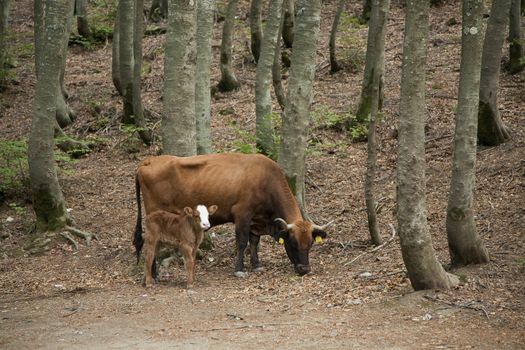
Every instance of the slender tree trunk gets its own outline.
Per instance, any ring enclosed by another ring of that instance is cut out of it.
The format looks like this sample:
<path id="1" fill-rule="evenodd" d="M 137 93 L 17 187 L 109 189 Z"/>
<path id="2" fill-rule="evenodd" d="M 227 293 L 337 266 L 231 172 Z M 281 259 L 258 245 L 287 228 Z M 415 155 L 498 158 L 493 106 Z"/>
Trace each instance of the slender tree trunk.
<path id="1" fill-rule="evenodd" d="M 87 0 L 75 0 L 75 13 L 77 17 L 77 29 L 79 34 L 85 38 L 91 38 L 92 34 L 90 28 L 88 19 L 87 6 Z"/>
<path id="2" fill-rule="evenodd" d="M 374 49 L 375 45 L 375 38 L 383 38 L 380 40 L 384 41 L 386 30 L 387 16 L 388 18 L 389 3 L 385 5 L 383 0 L 382 3 L 382 8 L 379 12 L 377 17 L 370 21 L 368 35 L 366 58 L 364 74 L 361 93 L 356 114 L 356 122 L 360 124 L 365 123 L 370 114 L 372 98 L 373 80 L 372 71 L 377 59 L 378 51 Z M 378 89 L 379 93 L 378 108 L 381 109 L 383 100 L 383 79 L 380 79 Z M 371 10 L 373 12 L 373 4 Z M 383 51 L 380 55 L 384 55 Z"/>
<path id="3" fill-rule="evenodd" d="M 510 138 L 509 131 L 501 119 L 498 107 L 497 100 L 499 85 L 502 46 L 505 38 L 506 27 L 509 19 L 510 0 L 493 0 L 483 47 L 481 73 L 479 102 L 478 121 L 478 142 L 483 145 L 492 146 L 498 145 L 504 142 Z"/>
<path id="4" fill-rule="evenodd" d="M 119 0 L 119 21 L 119 58 L 120 64 L 119 69 L 121 84 L 123 95 L 123 111 L 122 122 L 125 124 L 134 124 L 133 99 L 133 91 L 134 63 L 133 59 L 134 35 L 134 0 Z"/>
<path id="5" fill-rule="evenodd" d="M 211 105 L 210 82 L 210 70 L 212 58 L 212 45 L 214 0 L 202 0 L 197 3 L 197 27 L 196 31 L 197 41 L 196 83 L 195 94 L 196 125 L 197 139 L 197 154 L 207 154 L 212 153 L 211 124 Z"/>
<path id="6" fill-rule="evenodd" d="M 255 61 L 257 63 L 259 60 L 261 49 L 261 45 L 263 34 L 261 17 L 262 13 L 262 0 L 251 0 L 250 11 L 249 15 L 250 21 L 251 47 L 251 51 Z"/>
<path id="7" fill-rule="evenodd" d="M 7 47 L 8 42 L 7 39 L 8 27 L 8 23 L 10 7 L 10 0 L 0 0 L 0 91 L 4 88 L 6 84 L 7 70 L 7 57 L 8 51 Z"/>
<path id="8" fill-rule="evenodd" d="M 291 69 L 288 86 L 287 104 L 285 110 L 285 116 L 283 120 L 279 159 L 279 163 L 283 169 L 289 185 L 296 198 L 304 214 L 305 151 L 307 146 L 307 135 L 309 123 L 309 114 L 313 92 L 313 83 L 315 72 L 316 44 L 319 35 L 321 0 L 300 0 L 298 6 L 301 10 L 296 19 L 296 27 L 302 29 L 295 32 Z"/>
<path id="9" fill-rule="evenodd" d="M 429 2 L 425 0 L 407 1 L 404 36 L 400 105 L 397 171 L 397 220 L 403 259 L 412 285 L 415 290 L 428 289 L 448 289 L 457 282 L 453 276 L 446 273 L 436 257 L 427 225 L 426 202 L 425 189 L 426 185 L 425 176 L 425 149 L 424 140 L 426 51 L 428 35 L 428 26 Z"/>
<path id="10" fill-rule="evenodd" d="M 176 0 L 170 3 L 168 18 L 168 29 L 166 37 L 166 43 L 164 73 L 165 78 L 164 93 L 164 115 L 162 128 L 163 144 L 163 153 L 181 156 L 188 156 L 195 155 L 197 151 L 196 136 L 195 99 L 196 42 L 197 7 L 194 1 Z"/>
<path id="11" fill-rule="evenodd" d="M 512 0 L 511 2 L 509 24 L 509 62 L 508 69 L 511 74 L 515 74 L 522 71 L 525 66 L 523 49 L 521 21 L 521 7 L 520 0 Z"/>
<path id="12" fill-rule="evenodd" d="M 56 120 L 56 107 L 57 94 L 60 90 L 59 78 L 64 54 L 63 46 L 67 43 L 67 26 L 70 4 L 70 0 L 47 0 L 43 1 L 35 0 L 35 8 L 41 12 L 35 13 L 35 18 L 41 14 L 39 21 L 40 26 L 35 26 L 35 41 L 42 40 L 36 44 L 40 53 L 35 58 L 38 71 L 31 130 L 28 143 L 28 150 L 29 172 L 33 197 L 33 206 L 36 216 L 36 227 L 38 232 L 53 231 L 64 227 L 67 223 L 67 218 L 65 202 L 57 177 L 54 156 L 54 127 Z M 44 31 L 40 34 L 38 30 Z"/>
<path id="13" fill-rule="evenodd" d="M 337 33 L 341 15 L 345 7 L 347 0 L 339 0 L 338 4 L 332 25 L 330 33 L 329 45 L 330 65 L 330 70 L 332 74 L 342 69 L 337 60 L 336 53 L 336 43 Z"/>
<path id="14" fill-rule="evenodd" d="M 376 210 L 375 189 L 374 184 L 376 168 L 376 122 L 382 93 L 384 69 L 384 56 L 385 34 L 387 15 L 390 4 L 390 0 L 372 0 L 372 5 L 368 39 L 367 57 L 369 60 L 370 69 L 369 76 L 371 89 L 370 94 L 371 104 L 369 109 L 370 113 L 368 128 L 368 146 L 367 171 L 365 181 L 365 197 L 367 209 L 369 230 L 373 244 L 378 245 L 382 243 L 376 216 Z"/>
<path id="15" fill-rule="evenodd" d="M 285 7 L 284 20 L 282 34 L 283 42 L 287 48 L 292 48 L 294 40 L 295 13 L 294 7 L 294 0 L 284 0 L 284 9 Z"/>
<path id="16" fill-rule="evenodd" d="M 256 144 L 262 153 L 273 158 L 277 158 L 275 140 L 275 135 L 272 117 L 272 101 L 271 96 L 272 74 L 272 69 L 274 62 L 276 45 L 277 45 L 282 9 L 283 0 L 270 0 L 267 13 L 267 22 L 261 48 L 261 55 L 257 66 L 256 75 L 256 89 L 255 93 L 256 101 Z"/>
<path id="17" fill-rule="evenodd" d="M 143 17 L 144 0 L 134 0 L 134 14 L 133 37 L 133 98 L 133 113 L 135 124 L 138 129 L 138 133 L 142 141 L 147 145 L 151 144 L 152 138 L 150 131 L 147 128 L 144 113 L 144 108 L 142 103 L 141 90 L 142 55 L 143 26 L 144 15 Z"/>
<path id="18" fill-rule="evenodd" d="M 217 88 L 222 92 L 227 92 L 235 90 L 239 88 L 240 84 L 235 76 L 232 64 L 232 43 L 236 10 L 238 0 L 229 0 L 227 10 L 226 17 L 223 26 L 222 40 L 220 50 L 220 61 L 221 79 L 218 84 Z"/>
<path id="19" fill-rule="evenodd" d="M 363 7 L 361 16 L 361 20 L 363 23 L 367 23 L 370 19 L 371 12 L 372 8 L 372 1 L 374 0 L 363 0 Z"/>
<path id="20" fill-rule="evenodd" d="M 112 46 L 112 80 L 115 87 L 120 96 L 123 96 L 123 92 L 122 87 L 120 76 L 120 57 L 119 53 L 120 39 L 120 6 L 117 6 L 117 10 L 116 13 L 113 33 Z"/>
<path id="21" fill-rule="evenodd" d="M 458 110 L 456 116 L 456 123 L 451 184 L 447 210 L 446 229 L 452 265 L 464 265 L 489 262 L 488 253 L 476 231 L 476 226 L 474 220 L 474 192 L 475 176 L 477 125 L 482 46 L 484 29 L 483 20 L 483 0 L 463 0 L 462 39 L 459 91 L 458 96 Z"/>
<path id="22" fill-rule="evenodd" d="M 274 55 L 274 59 L 272 69 L 272 82 L 274 89 L 275 94 L 281 109 L 283 112 L 285 109 L 285 94 L 284 89 L 282 84 L 281 67 L 281 43 L 280 41 L 282 33 L 284 22 L 284 7 L 283 8 L 281 14 L 281 19 L 278 32 L 277 37 Z M 284 3 L 283 1 L 283 7 Z"/>

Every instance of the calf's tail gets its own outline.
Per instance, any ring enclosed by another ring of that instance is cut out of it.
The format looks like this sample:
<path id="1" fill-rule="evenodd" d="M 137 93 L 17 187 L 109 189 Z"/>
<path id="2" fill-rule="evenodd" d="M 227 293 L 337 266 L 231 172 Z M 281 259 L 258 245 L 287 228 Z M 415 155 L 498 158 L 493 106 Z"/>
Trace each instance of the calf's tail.
<path id="1" fill-rule="evenodd" d="M 139 184 L 138 173 L 135 178 L 136 199 L 137 203 L 137 218 L 134 235 L 133 241 L 133 245 L 135 246 L 137 258 L 137 264 L 140 257 L 140 253 L 142 249 L 144 242 L 142 235 L 142 224 L 141 205 L 140 182 Z"/>

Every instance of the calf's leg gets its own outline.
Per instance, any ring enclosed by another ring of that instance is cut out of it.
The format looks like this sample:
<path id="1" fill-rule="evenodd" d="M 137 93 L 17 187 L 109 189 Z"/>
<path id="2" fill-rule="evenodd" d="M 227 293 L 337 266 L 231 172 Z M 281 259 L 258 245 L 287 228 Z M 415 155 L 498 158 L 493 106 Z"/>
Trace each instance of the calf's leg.
<path id="1" fill-rule="evenodd" d="M 156 248 L 158 241 L 154 239 L 145 239 L 144 246 L 144 284 L 147 288 L 153 286 L 152 270 L 152 266 L 154 263 L 154 259 Z"/>
<path id="2" fill-rule="evenodd" d="M 193 286 L 195 278 L 195 259 L 193 253 L 193 248 L 190 244 L 182 243 L 179 249 L 182 255 L 183 255 L 185 268 L 187 276 L 187 289 L 191 289 Z"/>

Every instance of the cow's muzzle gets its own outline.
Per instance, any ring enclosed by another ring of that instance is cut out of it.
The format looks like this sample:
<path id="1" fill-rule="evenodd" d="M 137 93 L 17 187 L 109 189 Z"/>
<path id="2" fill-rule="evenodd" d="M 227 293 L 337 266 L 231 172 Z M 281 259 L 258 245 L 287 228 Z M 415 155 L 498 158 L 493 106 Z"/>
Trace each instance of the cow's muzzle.
<path id="1" fill-rule="evenodd" d="M 311 270 L 309 265 L 307 265 L 297 264 L 296 266 L 295 264 L 295 269 L 296 273 L 302 276 L 310 272 Z"/>

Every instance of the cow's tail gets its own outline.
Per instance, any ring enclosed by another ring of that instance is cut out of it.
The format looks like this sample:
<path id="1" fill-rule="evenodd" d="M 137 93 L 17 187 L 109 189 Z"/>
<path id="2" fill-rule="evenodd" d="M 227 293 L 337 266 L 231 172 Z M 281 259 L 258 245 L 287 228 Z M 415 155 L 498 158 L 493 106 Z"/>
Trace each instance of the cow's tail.
<path id="1" fill-rule="evenodd" d="M 133 241 L 133 245 L 135 246 L 137 258 L 137 264 L 140 257 L 140 253 L 142 249 L 144 242 L 142 235 L 142 222 L 141 205 L 140 182 L 139 184 L 138 173 L 135 178 L 136 199 L 137 203 L 137 218 L 134 235 Z"/>

